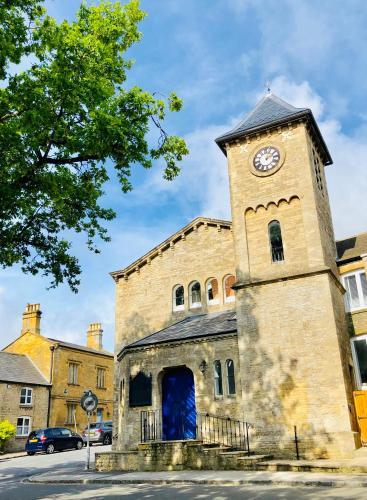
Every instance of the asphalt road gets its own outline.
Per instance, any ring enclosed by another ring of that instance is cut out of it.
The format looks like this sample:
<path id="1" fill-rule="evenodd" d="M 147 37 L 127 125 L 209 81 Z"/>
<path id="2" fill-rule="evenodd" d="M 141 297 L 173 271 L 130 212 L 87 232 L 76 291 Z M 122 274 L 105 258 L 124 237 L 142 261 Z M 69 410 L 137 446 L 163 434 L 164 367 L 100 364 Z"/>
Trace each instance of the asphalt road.
<path id="1" fill-rule="evenodd" d="M 64 499 L 73 500 L 96 499 L 106 498 L 111 499 L 119 498 L 173 500 L 173 499 L 212 500 L 252 499 L 267 500 L 280 499 L 284 500 L 345 499 L 367 499 L 367 488 L 330 488 L 270 486 L 214 486 L 192 485 L 169 486 L 163 485 L 46 485 L 24 483 L 23 480 L 38 473 L 45 473 L 49 470 L 54 472 L 58 468 L 83 469 L 87 450 L 60 452 L 53 455 L 38 455 L 31 457 L 21 457 L 8 460 L 0 461 L 0 500 L 47 499 L 57 500 Z M 96 451 L 108 450 L 109 447 L 96 446 L 91 448 L 91 456 Z"/>

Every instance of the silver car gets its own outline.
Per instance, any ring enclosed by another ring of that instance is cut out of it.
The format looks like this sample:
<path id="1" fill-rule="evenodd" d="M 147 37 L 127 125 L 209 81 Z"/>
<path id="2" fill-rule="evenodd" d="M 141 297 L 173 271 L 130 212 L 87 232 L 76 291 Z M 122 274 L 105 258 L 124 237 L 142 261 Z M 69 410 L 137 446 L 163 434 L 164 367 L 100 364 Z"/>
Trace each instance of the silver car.
<path id="1" fill-rule="evenodd" d="M 90 423 L 89 441 L 91 446 L 94 443 L 100 443 L 106 445 L 111 444 L 112 440 L 112 421 L 105 421 L 101 422 Z M 82 433 L 82 437 L 85 445 L 87 444 L 88 427 L 86 427 Z"/>

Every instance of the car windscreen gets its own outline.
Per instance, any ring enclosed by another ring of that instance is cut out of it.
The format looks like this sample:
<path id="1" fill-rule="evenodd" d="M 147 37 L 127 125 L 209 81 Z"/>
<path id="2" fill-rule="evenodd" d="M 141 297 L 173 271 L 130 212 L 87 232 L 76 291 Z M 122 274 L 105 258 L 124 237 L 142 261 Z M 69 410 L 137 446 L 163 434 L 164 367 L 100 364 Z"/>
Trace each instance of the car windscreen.
<path id="1" fill-rule="evenodd" d="M 90 424 L 90 428 L 91 430 L 95 429 L 100 428 L 100 423 L 92 423 Z M 87 430 L 87 427 L 86 428 Z"/>
<path id="2" fill-rule="evenodd" d="M 44 430 L 40 429 L 38 430 L 32 431 L 29 435 L 29 439 L 36 438 L 37 436 L 37 438 L 41 437 L 44 433 Z"/>

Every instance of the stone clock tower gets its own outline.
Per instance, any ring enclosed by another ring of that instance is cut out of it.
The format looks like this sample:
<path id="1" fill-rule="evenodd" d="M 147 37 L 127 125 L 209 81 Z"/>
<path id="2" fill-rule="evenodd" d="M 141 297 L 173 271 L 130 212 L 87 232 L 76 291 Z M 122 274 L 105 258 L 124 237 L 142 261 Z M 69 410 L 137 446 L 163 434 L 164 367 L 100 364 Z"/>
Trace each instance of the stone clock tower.
<path id="1" fill-rule="evenodd" d="M 234 287 L 236 292 L 238 335 L 244 419 L 255 424 L 260 449 L 294 457 L 294 429 L 296 425 L 301 455 L 308 457 L 340 457 L 350 455 L 358 443 L 358 434 L 353 431 L 352 364 L 344 310 L 343 293 L 336 267 L 336 251 L 324 169 L 332 160 L 311 111 L 294 107 L 269 93 L 236 128 L 215 140 L 228 159 L 237 281 Z"/>

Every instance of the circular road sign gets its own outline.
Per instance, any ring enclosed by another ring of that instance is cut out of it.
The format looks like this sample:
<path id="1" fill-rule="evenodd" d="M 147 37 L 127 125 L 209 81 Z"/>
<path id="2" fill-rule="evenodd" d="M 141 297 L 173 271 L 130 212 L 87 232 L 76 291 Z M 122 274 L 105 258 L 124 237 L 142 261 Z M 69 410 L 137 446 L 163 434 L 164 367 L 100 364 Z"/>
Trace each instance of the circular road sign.
<path id="1" fill-rule="evenodd" d="M 97 407 L 98 403 L 98 399 L 96 395 L 90 390 L 87 390 L 83 395 L 80 402 L 82 408 L 87 412 L 93 412 Z"/>

